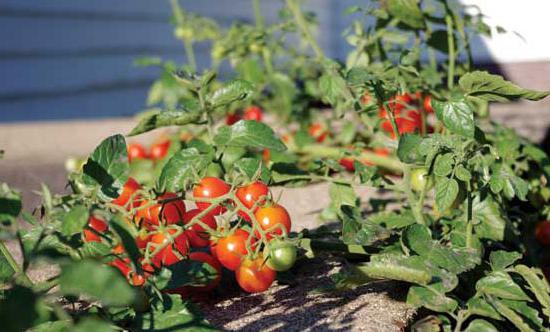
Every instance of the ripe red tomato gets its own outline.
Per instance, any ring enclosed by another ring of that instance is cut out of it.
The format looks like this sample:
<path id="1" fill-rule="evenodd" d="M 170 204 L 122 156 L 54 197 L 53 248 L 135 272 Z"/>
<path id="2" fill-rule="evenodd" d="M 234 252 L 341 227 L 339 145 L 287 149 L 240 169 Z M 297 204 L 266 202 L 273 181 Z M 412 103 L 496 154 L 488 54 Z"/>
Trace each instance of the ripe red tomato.
<path id="1" fill-rule="evenodd" d="M 152 264 L 158 267 L 162 265 L 168 266 L 176 263 L 181 260 L 181 256 L 186 256 L 189 251 L 189 243 L 186 236 L 183 232 L 175 238 L 172 244 L 167 245 L 152 257 Z M 160 232 L 154 233 L 151 237 L 150 242 L 152 245 L 150 248 L 150 253 L 154 253 L 159 246 L 167 244 L 170 241 L 169 236 L 175 233 L 176 229 L 168 229 L 167 232 Z"/>
<path id="2" fill-rule="evenodd" d="M 138 209 L 137 216 L 138 220 L 142 222 L 146 227 L 151 228 L 160 224 L 161 219 L 166 224 L 174 224 L 183 220 L 183 216 L 186 210 L 183 200 L 177 199 L 178 200 L 173 200 L 164 204 L 164 208 L 162 203 L 153 204 L 145 208 Z M 158 200 L 176 199 L 178 195 L 174 193 L 166 193 L 158 197 Z M 146 200 L 143 204 L 150 204 Z M 162 218 L 159 217 L 162 210 Z"/>
<path id="3" fill-rule="evenodd" d="M 166 155 L 169 149 L 171 144 L 171 140 L 163 140 L 159 142 L 154 144 L 150 147 L 150 153 L 149 155 L 151 159 L 155 160 L 159 160 L 163 159 Z"/>
<path id="4" fill-rule="evenodd" d="M 136 271 L 130 270 L 127 276 L 128 281 L 131 285 L 139 287 L 144 285 L 147 279 L 154 273 L 154 267 L 148 264 L 142 264 L 142 269 L 141 273 L 140 273 Z"/>
<path id="5" fill-rule="evenodd" d="M 246 208 L 250 209 L 254 208 L 252 212 L 256 211 L 259 206 L 265 203 L 267 197 L 269 193 L 269 190 L 267 185 L 260 181 L 257 181 L 248 185 L 237 188 L 236 192 L 236 196 L 239 200 Z M 238 211 L 238 215 L 244 219 L 250 222 L 250 217 L 243 211 Z"/>
<path id="6" fill-rule="evenodd" d="M 135 239 L 136 244 L 139 249 L 145 249 L 150 240 L 151 236 L 148 234 L 146 229 L 141 229 L 137 235 Z"/>
<path id="7" fill-rule="evenodd" d="M 193 197 L 197 199 L 205 198 L 209 199 L 213 199 L 222 196 L 226 194 L 230 191 L 230 187 L 227 183 L 220 179 L 215 177 L 204 177 L 195 187 L 193 191 Z M 209 212 L 210 215 L 217 215 L 221 214 L 225 212 L 225 208 L 221 206 L 218 206 Z M 212 204 L 208 202 L 196 202 L 198 209 L 202 211 L 208 208 Z"/>
<path id="8" fill-rule="evenodd" d="M 101 238 L 100 234 L 106 232 L 108 228 L 107 223 L 91 215 L 88 220 L 88 225 L 84 228 L 83 233 L 85 242 L 101 242 Z"/>
<path id="9" fill-rule="evenodd" d="M 244 120 L 252 120 L 260 122 L 262 121 L 262 110 L 260 107 L 256 106 L 250 106 L 245 109 L 243 117 Z"/>
<path id="10" fill-rule="evenodd" d="M 123 245 L 119 243 L 111 250 L 112 253 L 116 255 L 120 255 L 124 253 L 125 251 L 124 247 Z"/>
<path id="11" fill-rule="evenodd" d="M 354 158 L 348 157 L 344 157 L 339 160 L 339 164 L 344 167 L 347 171 L 352 172 L 356 171 L 355 170 L 354 163 Z"/>
<path id="12" fill-rule="evenodd" d="M 132 143 L 127 145 L 128 158 L 130 162 L 135 159 L 146 159 L 147 157 L 147 153 L 145 147 L 142 145 L 138 143 Z"/>
<path id="13" fill-rule="evenodd" d="M 308 132 L 310 136 L 314 138 L 317 142 L 321 143 L 325 140 L 328 135 L 328 130 L 320 123 L 313 123 L 309 128 Z"/>
<path id="14" fill-rule="evenodd" d="M 255 259 L 244 259 L 236 271 L 236 279 L 240 287 L 245 291 L 251 293 L 257 293 L 262 292 L 268 289 L 276 278 L 276 272 L 268 267 L 264 262 L 263 256 L 260 256 Z"/>
<path id="15" fill-rule="evenodd" d="M 190 229 L 185 230 L 185 233 L 188 238 L 191 247 L 207 247 L 210 243 L 210 235 L 201 225 L 197 224 L 193 224 Z M 200 220 L 210 228 L 215 230 L 217 226 L 215 218 L 211 215 L 207 214 L 208 215 L 203 216 Z M 196 216 L 202 211 L 198 209 L 194 209 L 187 212 L 183 215 L 183 223 L 187 224 Z"/>
<path id="16" fill-rule="evenodd" d="M 264 231 L 268 231 L 267 238 L 270 239 L 272 234 L 282 235 L 283 233 L 281 226 L 285 228 L 287 235 L 290 231 L 291 227 L 291 219 L 286 209 L 282 206 L 278 204 L 272 204 L 274 205 L 259 207 L 258 209 L 254 214 L 261 227 Z M 256 237 L 259 237 L 259 234 L 256 234 Z"/>
<path id="17" fill-rule="evenodd" d="M 403 93 L 405 94 L 396 95 L 389 100 L 388 106 L 395 111 L 399 111 L 405 108 L 412 102 L 412 98 L 411 97 L 408 93 Z"/>
<path id="18" fill-rule="evenodd" d="M 127 277 L 131 270 L 130 259 L 126 257 L 127 258 L 118 258 L 113 260 L 108 263 L 107 264 L 116 268 L 123 274 L 123 276 L 127 278 Z"/>
<path id="19" fill-rule="evenodd" d="M 134 200 L 132 206 L 137 207 L 139 204 L 138 199 L 139 197 L 134 193 L 141 188 L 140 184 L 136 180 L 131 177 L 129 177 L 123 187 L 122 192 L 117 198 L 112 201 L 112 203 L 121 206 L 126 206 L 130 199 Z M 128 206 L 128 210 L 130 210 L 131 206 Z"/>
<path id="20" fill-rule="evenodd" d="M 232 113 L 234 114 L 227 114 L 225 122 L 228 125 L 232 125 L 237 122 L 241 119 L 240 115 L 236 113 Z"/>
<path id="21" fill-rule="evenodd" d="M 237 229 L 234 233 L 220 239 L 214 247 L 213 252 L 214 250 L 215 255 L 223 266 L 230 270 L 234 270 L 240 265 L 242 257 L 245 257 L 248 253 L 246 246 L 249 236 L 249 232 L 242 229 Z M 252 240 L 252 244 L 255 242 Z"/>
<path id="22" fill-rule="evenodd" d="M 419 114 L 416 110 L 409 110 L 405 112 L 405 116 L 401 116 L 401 113 L 398 117 L 396 114 L 396 122 L 399 134 L 409 133 L 413 133 L 417 131 L 421 126 L 421 118 Z M 392 139 L 395 139 L 395 134 L 391 122 L 388 117 L 386 121 L 382 122 L 381 126 L 385 131 L 389 133 Z"/>
<path id="23" fill-rule="evenodd" d="M 541 245 L 546 246 L 550 246 L 550 221 L 542 221 L 537 224 L 535 230 L 535 235 L 537 240 Z"/>
<path id="24" fill-rule="evenodd" d="M 424 99 L 423 104 L 424 110 L 428 113 L 432 113 L 434 112 L 432 104 L 432 99 L 430 95 L 427 95 Z"/>

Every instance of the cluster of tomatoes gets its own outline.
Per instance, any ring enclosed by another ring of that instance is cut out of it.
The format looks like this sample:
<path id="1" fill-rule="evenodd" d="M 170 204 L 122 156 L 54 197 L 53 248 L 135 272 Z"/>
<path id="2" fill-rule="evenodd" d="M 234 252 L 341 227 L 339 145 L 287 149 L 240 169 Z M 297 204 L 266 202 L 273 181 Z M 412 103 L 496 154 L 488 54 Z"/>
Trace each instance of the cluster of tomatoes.
<path id="1" fill-rule="evenodd" d="M 130 177 L 126 183 L 121 194 L 112 203 L 128 211 L 132 218 L 126 221 L 136 230 L 135 242 L 141 253 L 139 268 L 133 266 L 122 245 L 115 245 L 112 251 L 115 258 L 108 263 L 119 270 L 133 286 L 142 286 L 154 272 L 163 267 L 168 267 L 184 260 L 201 263 L 206 270 L 201 272 L 201 279 L 191 285 L 186 284 L 166 291 L 186 296 L 191 293 L 209 291 L 216 287 L 222 279 L 222 267 L 234 272 L 237 282 L 242 289 L 250 293 L 262 292 L 268 289 L 275 279 L 277 271 L 286 271 L 292 267 L 296 259 L 296 246 L 289 241 L 288 235 L 291 229 L 291 217 L 285 208 L 272 200 L 268 186 L 260 181 L 245 184 L 234 188 L 217 177 L 204 177 L 193 188 L 192 199 L 184 201 L 183 196 L 175 193 L 164 193 L 152 200 L 143 199 L 140 184 Z M 91 216 L 83 232 L 83 240 L 87 242 L 103 242 L 109 231 L 108 223 L 97 216 Z"/>
<path id="2" fill-rule="evenodd" d="M 425 129 L 425 120 L 422 115 L 423 111 L 426 114 L 433 113 L 433 108 L 431 104 L 431 96 L 427 96 L 423 98 L 421 92 L 417 92 L 413 94 L 406 93 L 396 95 L 389 100 L 388 104 L 388 108 L 393 112 L 399 134 L 414 133 L 422 130 L 423 125 Z M 383 130 L 389 134 L 392 139 L 396 139 L 395 135 L 389 115 L 385 108 L 380 108 L 378 114 L 379 118 L 383 120 L 380 125 Z"/>
<path id="3" fill-rule="evenodd" d="M 237 112 L 229 114 L 226 117 L 226 123 L 227 125 L 231 125 L 239 121 L 240 120 L 252 120 L 261 122 L 263 117 L 263 112 L 261 108 L 257 106 L 253 105 L 246 107 L 242 113 Z"/>
<path id="4" fill-rule="evenodd" d="M 129 161 L 141 159 L 145 159 L 158 160 L 163 159 L 167 154 L 171 144 L 171 141 L 167 139 L 161 139 L 150 146 L 148 151 L 142 144 L 138 143 L 134 143 L 128 144 L 127 148 Z"/>

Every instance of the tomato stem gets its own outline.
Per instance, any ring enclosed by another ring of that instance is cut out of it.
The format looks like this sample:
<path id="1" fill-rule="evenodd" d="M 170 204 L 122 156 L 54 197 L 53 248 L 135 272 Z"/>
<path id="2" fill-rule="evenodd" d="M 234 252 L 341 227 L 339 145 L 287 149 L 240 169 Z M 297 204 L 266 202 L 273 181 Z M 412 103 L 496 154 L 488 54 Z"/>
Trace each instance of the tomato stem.
<path id="1" fill-rule="evenodd" d="M 318 59 L 321 60 L 325 59 L 325 56 L 322 50 L 313 36 L 309 28 L 306 20 L 298 3 L 294 0 L 286 0 L 286 3 L 289 9 L 292 13 L 297 24 L 303 35 L 308 42 L 311 46 L 315 53 Z"/>
<path id="2" fill-rule="evenodd" d="M 20 277 L 23 284 L 27 286 L 32 286 L 33 282 L 32 281 L 15 260 L 10 252 L 6 246 L 4 242 L 0 242 L 0 253 L 2 254 L 9 265 L 15 273 L 17 277 Z"/>
<path id="3" fill-rule="evenodd" d="M 447 8 L 447 13 L 445 19 L 447 30 L 448 52 L 448 70 L 447 85 L 449 90 L 452 90 L 454 86 L 455 57 L 454 33 L 453 28 L 453 22 L 451 14 L 449 12 L 450 10 L 446 4 Z"/>

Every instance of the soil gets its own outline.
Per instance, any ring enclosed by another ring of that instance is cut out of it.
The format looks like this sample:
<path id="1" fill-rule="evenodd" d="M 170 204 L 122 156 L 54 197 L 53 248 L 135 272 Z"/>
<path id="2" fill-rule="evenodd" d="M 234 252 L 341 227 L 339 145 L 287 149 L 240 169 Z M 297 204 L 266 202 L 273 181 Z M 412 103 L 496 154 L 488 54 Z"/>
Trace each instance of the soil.
<path id="1" fill-rule="evenodd" d="M 326 257 L 295 269 L 297 284 L 284 284 L 279 282 L 266 293 L 258 295 L 247 295 L 235 289 L 214 296 L 202 304 L 207 319 L 220 328 L 228 330 L 263 331 L 318 331 L 399 331 L 404 330 L 416 311 L 404 303 L 405 288 L 400 283 L 375 281 L 352 289 L 329 292 L 319 290 L 329 288 L 332 284 L 330 276 L 346 269 L 345 262 L 333 257 Z M 135 121 L 131 119 L 110 119 L 105 120 L 11 124 L 0 124 L 0 148 L 6 151 L 4 159 L 0 161 L 0 180 L 22 191 L 26 209 L 31 210 L 41 199 L 33 192 L 39 189 L 42 180 L 57 194 L 66 190 L 64 162 L 67 157 L 86 155 L 104 138 L 115 133 L 128 133 Z M 315 228 L 323 223 L 316 217 L 329 202 L 327 184 L 315 184 L 302 188 L 274 188 L 274 194 L 277 198 L 282 190 L 281 202 L 289 211 L 293 219 L 295 231 L 305 228 Z M 550 121 L 550 102 L 545 101 L 536 108 L 532 103 L 512 104 L 499 106 L 493 113 L 500 120 L 534 141 L 544 140 Z M 54 266 L 40 266 L 31 270 L 31 279 L 43 280 L 56 271 Z M 364 202 L 375 193 L 372 189 L 357 189 Z M 136 140 L 147 142 L 157 135 L 159 131 L 141 136 Z M 14 245 L 9 243 L 10 250 L 17 251 Z"/>

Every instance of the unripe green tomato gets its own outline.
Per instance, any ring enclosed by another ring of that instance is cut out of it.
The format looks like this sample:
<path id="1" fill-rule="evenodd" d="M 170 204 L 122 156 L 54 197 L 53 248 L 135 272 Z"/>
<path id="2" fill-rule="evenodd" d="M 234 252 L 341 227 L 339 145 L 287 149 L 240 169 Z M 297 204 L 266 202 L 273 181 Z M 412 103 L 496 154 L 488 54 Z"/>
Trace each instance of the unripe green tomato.
<path id="1" fill-rule="evenodd" d="M 280 272 L 289 270 L 296 262 L 297 252 L 296 248 L 293 244 L 280 240 L 273 240 L 268 244 L 264 250 L 264 257 L 267 257 L 266 265 L 270 268 L 276 271 Z"/>
<path id="2" fill-rule="evenodd" d="M 184 39 L 191 39 L 193 35 L 193 31 L 189 28 L 179 27 L 177 28 L 176 28 L 174 33 L 177 38 Z"/>
<path id="3" fill-rule="evenodd" d="M 223 170 L 221 166 L 217 163 L 212 163 L 207 167 L 206 176 L 213 177 L 222 178 L 223 176 Z"/>
<path id="4" fill-rule="evenodd" d="M 412 171 L 410 177 L 410 184 L 412 189 L 417 192 L 421 192 L 425 186 L 427 191 L 433 188 L 434 183 L 433 176 L 428 176 L 428 172 L 426 168 L 417 168 Z"/>

